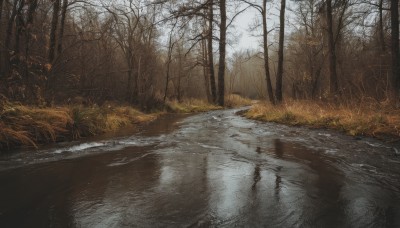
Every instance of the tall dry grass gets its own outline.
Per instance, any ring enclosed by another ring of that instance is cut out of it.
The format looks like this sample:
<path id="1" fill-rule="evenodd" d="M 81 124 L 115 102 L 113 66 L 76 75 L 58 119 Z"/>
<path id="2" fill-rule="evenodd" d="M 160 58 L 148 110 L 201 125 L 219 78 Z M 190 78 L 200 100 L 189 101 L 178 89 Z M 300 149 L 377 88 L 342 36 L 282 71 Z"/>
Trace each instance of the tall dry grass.
<path id="1" fill-rule="evenodd" d="M 123 127 L 149 122 L 157 118 L 162 112 L 146 114 L 128 105 L 122 106 L 118 104 L 107 103 L 102 106 L 93 105 L 89 107 L 81 105 L 74 105 L 50 108 L 41 108 L 14 103 L 9 102 L 5 97 L 0 95 L 0 152 L 12 148 L 23 145 L 37 148 L 39 144 L 61 141 L 71 140 L 117 130 Z M 194 99 L 189 99 L 180 103 L 176 101 L 169 101 L 166 105 L 169 111 L 181 113 L 202 112 L 212 110 L 221 109 L 222 107 L 210 104 L 206 101 Z"/>
<path id="2" fill-rule="evenodd" d="M 69 106 L 50 108 L 41 108 L 23 105 L 9 102 L 2 96 L 0 102 L 0 152 L 14 147 L 23 145 L 37 148 L 39 144 L 76 139 L 87 136 L 99 134 L 110 131 L 113 131 L 125 126 L 139 124 L 154 120 L 159 114 L 145 114 L 129 106 L 108 105 L 100 107 L 98 106 L 87 107 L 81 106 Z"/>
<path id="3" fill-rule="evenodd" d="M 203 112 L 222 109 L 223 107 L 214 104 L 210 104 L 210 103 L 204 100 L 198 99 L 186 99 L 181 102 L 176 101 L 178 100 L 166 101 L 166 107 L 168 111 L 179 113 L 190 113 Z M 238 107 L 247 106 L 252 104 L 252 100 L 248 99 L 249 98 L 244 98 L 239 95 L 234 94 L 230 94 L 225 96 L 225 107 L 229 108 L 233 108 Z"/>
<path id="4" fill-rule="evenodd" d="M 68 132 L 67 127 L 73 123 L 73 119 L 69 116 L 67 108 L 62 108 L 52 109 L 46 108 L 42 109 L 25 106 L 18 104 L 11 104 L 9 103 L 4 106 L 0 112 L 0 148 L 8 147 L 19 144 L 29 145 L 37 148 L 37 143 L 42 141 L 45 142 L 56 141 L 59 135 L 63 135 Z"/>
<path id="5" fill-rule="evenodd" d="M 251 99 L 245 98 L 239 95 L 235 94 L 230 94 L 225 96 L 225 106 L 231 108 L 247 106 L 251 105 L 253 102 Z"/>
<path id="6" fill-rule="evenodd" d="M 326 128 L 338 130 L 346 133 L 350 135 L 360 135 L 378 137 L 393 137 L 398 138 L 400 135 L 400 110 L 391 107 L 385 104 L 365 103 L 338 105 L 333 105 L 303 101 L 288 101 L 281 105 L 275 106 L 266 103 L 254 104 L 251 108 L 245 115 L 246 117 L 259 120 L 280 123 L 297 126 L 298 125 L 303 125 L 316 128 Z"/>
<path id="7" fill-rule="evenodd" d="M 166 107 L 168 111 L 179 113 L 189 113 L 204 112 L 214 110 L 222 109 L 222 107 L 212 104 L 211 104 L 204 100 L 198 99 L 185 99 L 184 101 L 180 102 L 176 101 L 178 100 L 168 101 L 166 103 Z"/>

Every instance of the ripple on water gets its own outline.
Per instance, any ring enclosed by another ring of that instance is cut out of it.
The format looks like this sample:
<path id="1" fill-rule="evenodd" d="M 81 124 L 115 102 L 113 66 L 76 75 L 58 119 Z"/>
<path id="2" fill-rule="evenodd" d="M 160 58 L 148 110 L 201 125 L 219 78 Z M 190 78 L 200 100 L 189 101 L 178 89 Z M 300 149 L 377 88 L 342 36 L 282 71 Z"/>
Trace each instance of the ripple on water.
<path id="1" fill-rule="evenodd" d="M 199 143 L 197 144 L 204 148 L 209 149 L 223 149 L 220 147 L 215 146 Z"/>
<path id="2" fill-rule="evenodd" d="M 123 138 L 119 139 L 96 142 L 83 143 L 76 145 L 50 150 L 45 151 L 52 154 L 60 154 L 68 152 L 71 153 L 76 153 L 94 150 L 95 149 L 101 151 L 114 151 L 133 146 L 146 146 L 165 143 L 165 134 L 157 137 L 146 137 L 148 138 L 135 137 Z"/>
<path id="3" fill-rule="evenodd" d="M 92 143 L 84 143 L 67 148 L 59 149 L 56 150 L 52 153 L 59 154 L 57 153 L 70 152 L 77 152 L 89 149 L 105 146 L 107 144 L 103 142 L 99 143 L 100 142 L 94 142 Z"/>

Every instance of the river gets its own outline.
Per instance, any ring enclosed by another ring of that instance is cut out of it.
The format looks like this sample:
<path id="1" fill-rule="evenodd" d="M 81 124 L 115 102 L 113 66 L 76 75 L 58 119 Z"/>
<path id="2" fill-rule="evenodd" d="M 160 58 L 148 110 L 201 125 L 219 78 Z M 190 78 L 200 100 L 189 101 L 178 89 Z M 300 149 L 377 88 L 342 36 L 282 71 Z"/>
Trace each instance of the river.
<path id="1" fill-rule="evenodd" d="M 396 156 L 398 150 L 391 144 L 368 138 L 357 138 L 326 130 L 316 130 L 248 120 L 236 114 L 237 110 L 222 110 L 194 115 L 168 115 L 127 136 L 116 135 L 111 139 L 97 138 L 84 142 L 65 143 L 35 151 L 23 151 L 0 156 L 0 227 L 400 227 L 400 157 Z"/>

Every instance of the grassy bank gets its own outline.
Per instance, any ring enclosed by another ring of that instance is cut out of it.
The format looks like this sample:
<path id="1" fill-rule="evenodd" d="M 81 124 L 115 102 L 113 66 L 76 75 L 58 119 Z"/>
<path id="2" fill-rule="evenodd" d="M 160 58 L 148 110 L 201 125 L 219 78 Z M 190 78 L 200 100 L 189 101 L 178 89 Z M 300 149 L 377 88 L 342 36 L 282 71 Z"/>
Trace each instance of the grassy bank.
<path id="1" fill-rule="evenodd" d="M 126 105 L 108 103 L 102 106 L 93 105 L 89 107 L 81 105 L 72 105 L 47 108 L 46 106 L 42 108 L 9 102 L 6 98 L 0 96 L 0 152 L 21 146 L 37 148 L 40 145 L 63 141 L 75 140 L 79 138 L 103 134 L 103 133 L 115 131 L 124 127 L 130 127 L 147 123 L 154 120 L 164 112 L 159 111 L 149 114 L 144 113 L 130 106 Z M 200 100 L 188 100 L 182 103 L 174 102 L 168 102 L 165 107 L 171 112 L 184 113 L 201 112 L 218 109 L 222 108 Z"/>
<path id="2" fill-rule="evenodd" d="M 218 110 L 223 109 L 223 107 L 213 104 L 211 104 L 204 100 L 196 99 L 185 99 L 185 100 L 181 102 L 175 101 L 177 100 L 171 101 L 167 101 L 166 105 L 168 110 L 168 111 L 178 113 L 191 113 L 204 112 L 214 110 Z M 235 94 L 225 95 L 225 107 L 229 108 L 233 108 L 247 106 L 252 104 L 252 100 L 240 96 Z"/>
<path id="3" fill-rule="evenodd" d="M 37 148 L 40 144 L 77 139 L 83 137 L 101 134 L 107 132 L 114 131 L 122 127 L 146 123 L 155 119 L 160 114 L 146 114 L 128 106 L 117 106 L 111 105 L 86 107 L 82 106 L 66 106 L 50 108 L 42 108 L 34 107 L 3 101 L 0 107 L 0 151 L 2 151 L 19 146 L 27 146 Z"/>
<path id="4" fill-rule="evenodd" d="M 209 103 L 203 100 L 197 99 L 185 99 L 184 101 L 180 102 L 179 102 L 175 100 L 166 102 L 166 108 L 169 112 L 180 113 L 192 113 L 203 112 L 222 109 L 222 107 L 215 105 Z"/>
<path id="5" fill-rule="evenodd" d="M 147 123 L 154 120 L 164 112 L 157 111 L 151 114 L 146 114 L 130 106 L 117 104 L 108 103 L 102 106 L 93 105 L 89 107 L 80 105 L 74 105 L 46 108 L 42 108 L 14 103 L 10 102 L 5 98 L 1 96 L 0 103 L 0 152 L 20 146 L 25 146 L 37 148 L 39 145 L 62 141 L 67 141 L 114 131 L 124 127 L 133 126 Z M 168 112 L 181 113 L 191 113 L 208 111 L 222 109 L 220 106 L 214 105 L 202 100 L 194 99 L 188 99 L 181 102 L 173 101 L 169 101 L 165 104 L 165 108 Z M 227 97 L 227 103 L 229 107 L 236 107 L 250 104 L 250 100 L 244 99 L 236 95 L 232 95 Z"/>
<path id="6" fill-rule="evenodd" d="M 240 107 L 247 106 L 251 105 L 253 101 L 247 98 L 241 97 L 240 95 L 234 94 L 230 94 L 226 96 L 225 97 L 225 106 L 229 108 L 235 108 Z"/>
<path id="7" fill-rule="evenodd" d="M 308 126 L 314 128 L 324 128 L 338 130 L 350 135 L 370 136 L 380 138 L 400 139 L 400 110 L 396 110 L 387 106 L 379 104 L 339 105 L 332 106 L 325 104 L 317 104 L 309 102 L 297 102 L 291 101 L 278 106 L 273 106 L 269 104 L 262 103 L 253 105 L 249 111 L 244 114 L 248 118 L 264 121 L 280 123 L 295 126 Z"/>

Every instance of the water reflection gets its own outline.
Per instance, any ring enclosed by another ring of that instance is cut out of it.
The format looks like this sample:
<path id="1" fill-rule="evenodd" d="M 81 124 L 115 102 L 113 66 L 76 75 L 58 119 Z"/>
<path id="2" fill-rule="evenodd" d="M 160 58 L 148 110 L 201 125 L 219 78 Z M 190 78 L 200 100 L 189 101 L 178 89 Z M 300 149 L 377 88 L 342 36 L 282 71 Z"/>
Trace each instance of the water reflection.
<path id="1" fill-rule="evenodd" d="M 254 170 L 253 181 L 254 181 L 252 187 L 253 191 L 255 189 L 256 185 L 260 180 L 261 179 L 260 170 L 260 165 L 256 165 Z"/>
<path id="2" fill-rule="evenodd" d="M 283 145 L 284 145 L 280 139 L 275 139 L 273 140 L 274 144 L 275 152 L 276 157 L 281 158 L 282 158 L 284 154 L 284 150 Z"/>
<path id="3" fill-rule="evenodd" d="M 277 170 L 275 174 L 276 179 L 275 180 L 275 196 L 277 201 L 280 201 L 280 193 L 279 195 L 281 188 L 282 179 L 280 175 L 281 174 L 279 174 L 282 168 L 280 165 L 278 168 L 277 166 Z"/>

